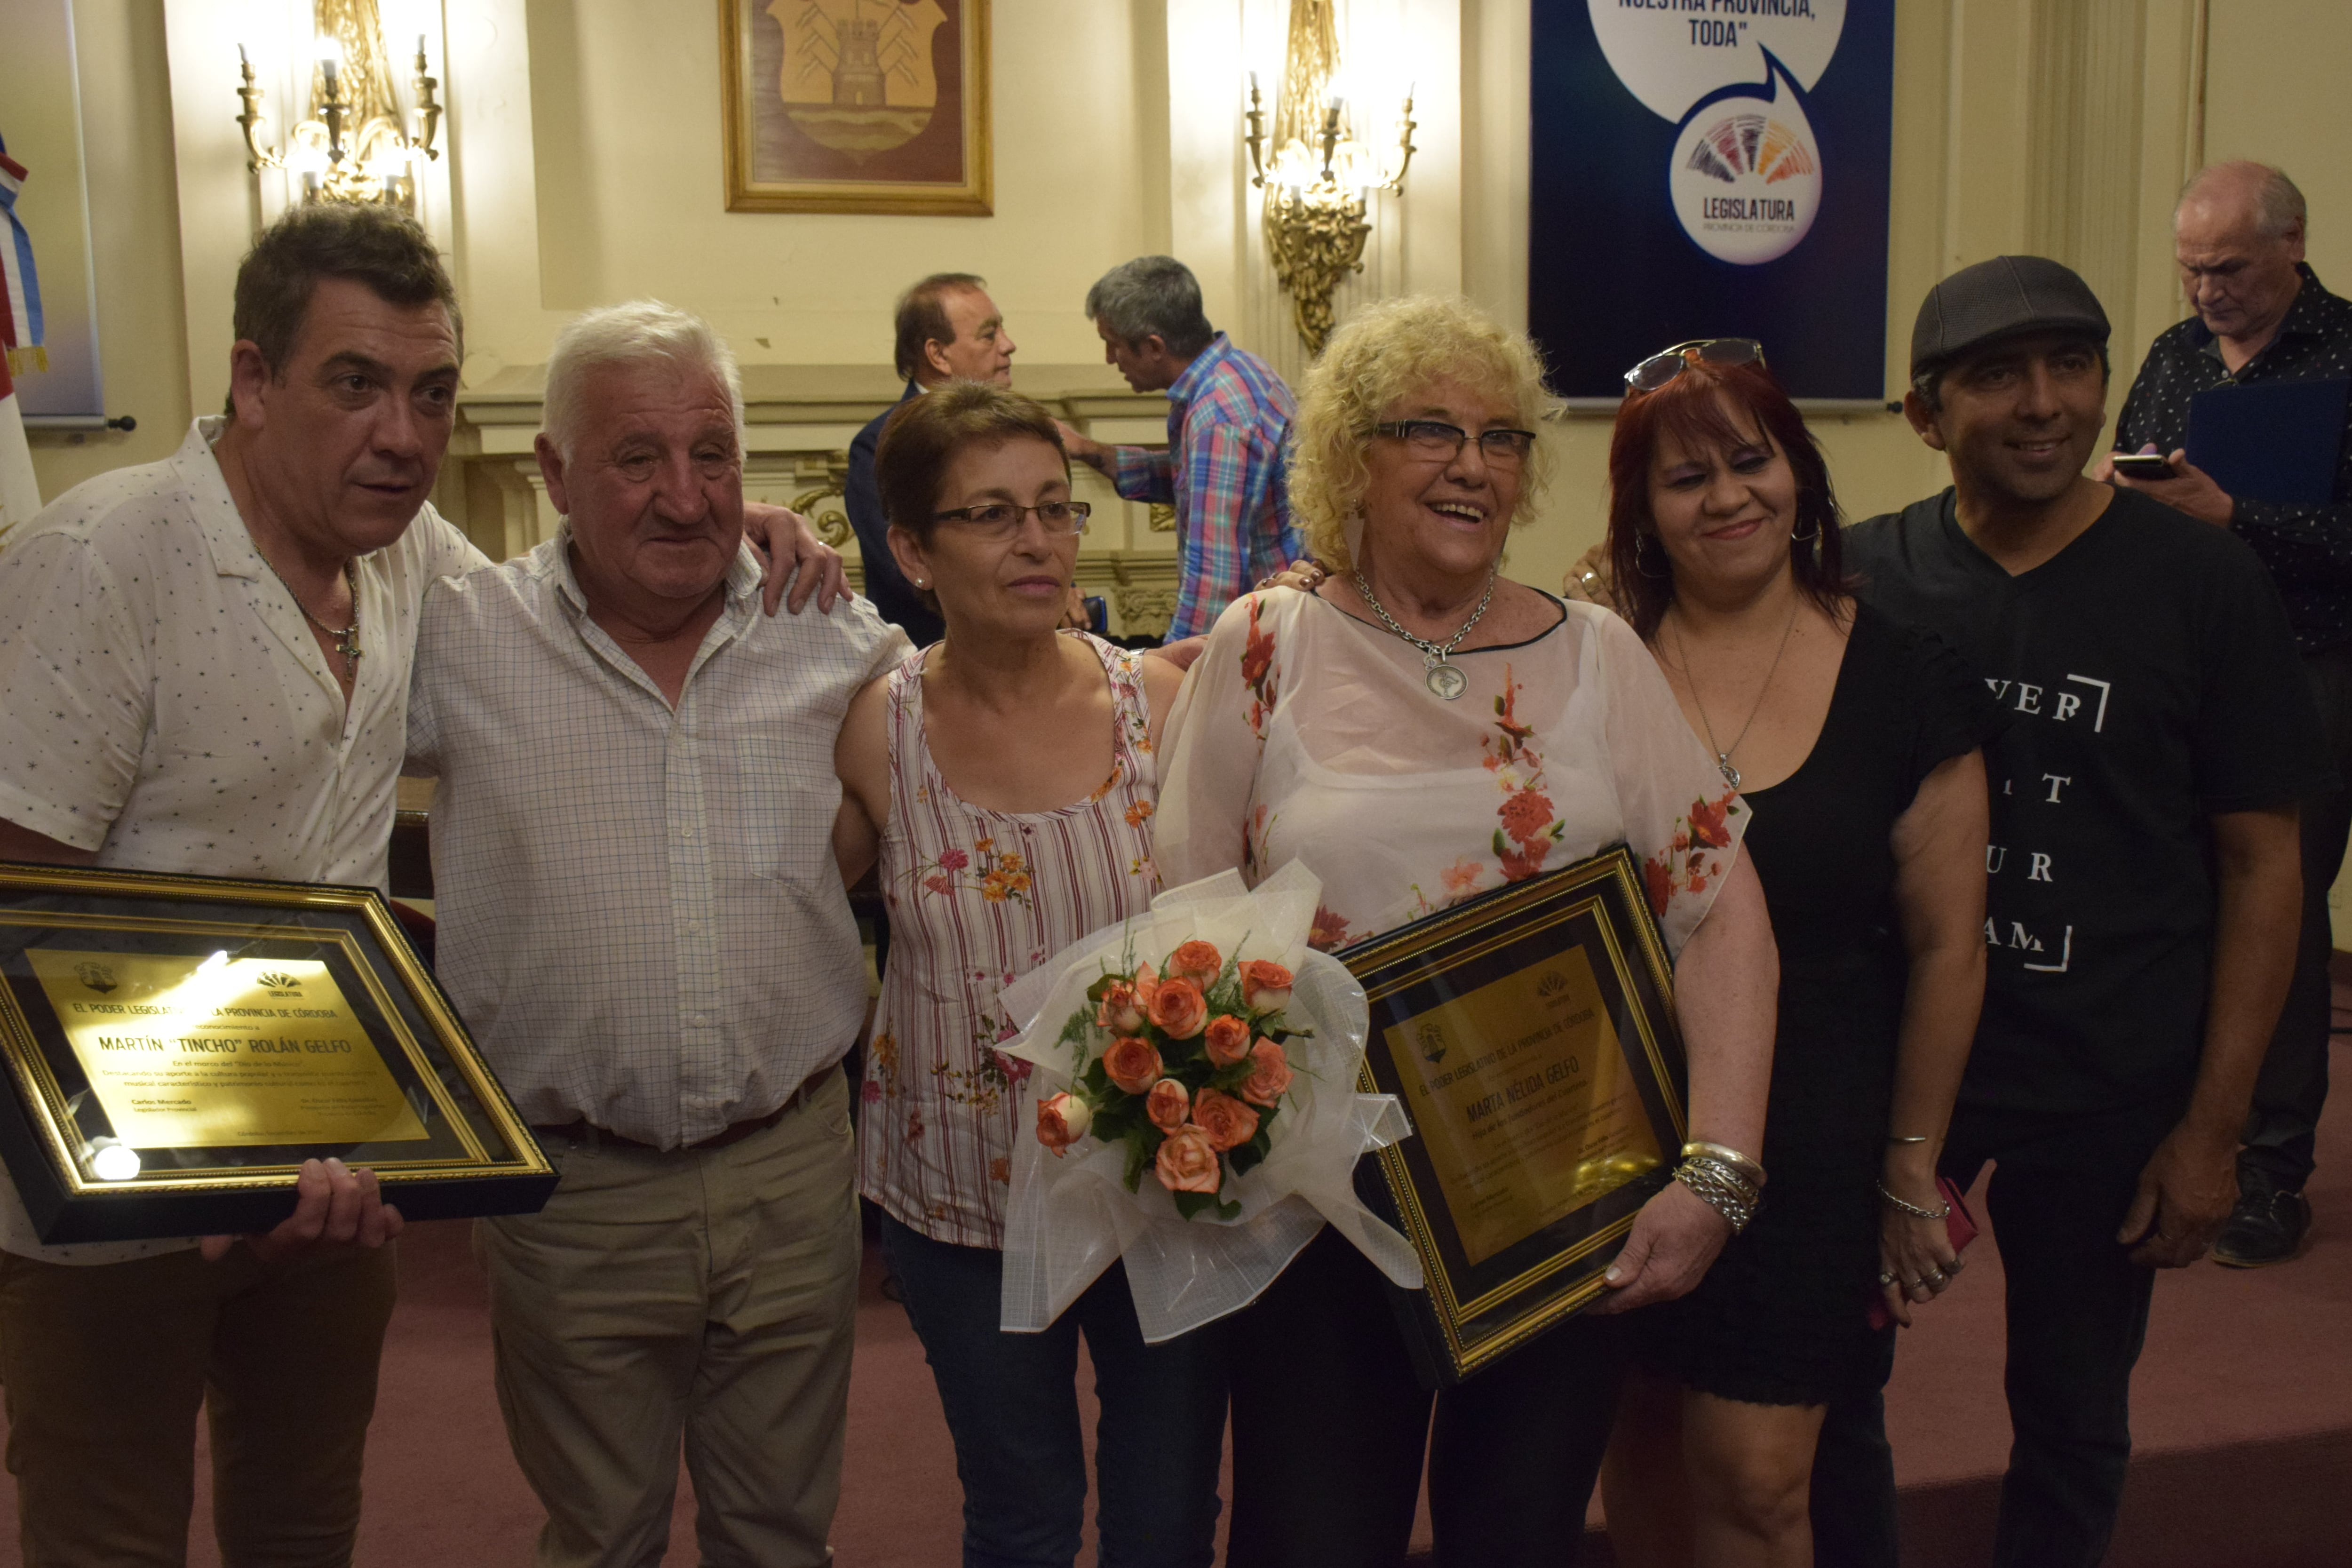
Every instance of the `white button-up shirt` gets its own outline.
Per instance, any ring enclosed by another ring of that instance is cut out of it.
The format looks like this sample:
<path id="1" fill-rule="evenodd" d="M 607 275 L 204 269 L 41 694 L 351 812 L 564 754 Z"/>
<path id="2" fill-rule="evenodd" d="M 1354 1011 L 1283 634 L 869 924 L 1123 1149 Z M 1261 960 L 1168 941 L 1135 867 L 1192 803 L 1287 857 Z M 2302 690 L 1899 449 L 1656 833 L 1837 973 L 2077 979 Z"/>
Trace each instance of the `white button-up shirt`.
<path id="1" fill-rule="evenodd" d="M 100 475 L 61 496 L 0 549 L 0 818 L 96 855 L 100 867 L 386 887 L 388 846 L 404 740 L 411 651 L 426 585 L 487 561 L 428 505 L 397 542 L 354 563 L 362 656 L 349 704 L 292 595 L 257 552 L 210 449 L 226 422 L 200 418 L 172 458 Z M 181 1242 L 40 1246 L 12 1185 L 0 1176 L 0 1248 L 52 1261 L 104 1262 L 184 1246 Z"/>
<path id="2" fill-rule="evenodd" d="M 526 557 L 435 586 L 426 602 L 410 708 L 411 771 L 438 774 L 432 835 L 439 978 L 525 1119 L 544 1125 L 580 1120 L 659 1148 L 688 1145 L 776 1109 L 804 1079 L 843 1056 L 861 1024 L 866 994 L 858 937 L 830 847 L 841 793 L 832 758 L 849 700 L 911 648 L 862 598 L 821 614 L 761 615 L 757 566 L 747 550 L 729 572 L 725 608 L 698 650 L 675 710 L 646 672 L 593 620 L 568 561 L 569 528 Z"/>

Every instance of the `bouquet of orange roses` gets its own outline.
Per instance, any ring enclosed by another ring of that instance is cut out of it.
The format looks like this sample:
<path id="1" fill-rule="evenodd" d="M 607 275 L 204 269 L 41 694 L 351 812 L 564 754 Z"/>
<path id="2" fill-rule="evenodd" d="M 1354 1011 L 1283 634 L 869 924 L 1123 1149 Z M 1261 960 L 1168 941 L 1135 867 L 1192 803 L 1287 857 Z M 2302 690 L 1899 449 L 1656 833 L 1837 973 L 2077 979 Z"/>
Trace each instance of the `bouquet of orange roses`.
<path id="1" fill-rule="evenodd" d="M 1062 1028 L 1059 1043 L 1076 1047 L 1086 1062 L 1073 1088 L 1054 1094 L 1037 1106 L 1036 1137 L 1057 1154 L 1088 1137 L 1124 1147 L 1125 1185 L 1136 1192 L 1147 1169 L 1172 1194 L 1176 1211 L 1188 1220 L 1206 1212 L 1223 1221 L 1239 1216 L 1241 1205 L 1219 1196 L 1230 1181 L 1247 1173 L 1269 1153 L 1276 1118 L 1294 1079 L 1284 1045 L 1308 1033 L 1286 1027 L 1284 1017 L 1295 980 L 1290 969 L 1271 960 L 1228 957 L 1197 937 L 1181 943 L 1158 965 L 1144 961 L 1096 979 Z"/>
<path id="2" fill-rule="evenodd" d="M 1352 1185 L 1358 1158 L 1404 1135 L 1407 1122 L 1391 1097 L 1355 1092 L 1369 1019 L 1362 994 L 1342 963 L 1306 945 L 1321 888 L 1311 873 L 1294 863 L 1250 891 L 1233 872 L 1161 894 L 1150 914 L 1091 934 L 1004 991 L 1003 1001 L 1024 1032 L 997 1049 L 1034 1065 L 1023 1084 L 1023 1120 L 1035 1133 L 1016 1142 L 1007 1208 L 1003 1328 L 1041 1331 L 1115 1259 L 1123 1258 L 1144 1339 L 1155 1343 L 1248 1304 L 1327 1222 L 1336 1225 L 1401 1285 L 1419 1285 L 1419 1265 L 1405 1239 L 1365 1209 Z"/>

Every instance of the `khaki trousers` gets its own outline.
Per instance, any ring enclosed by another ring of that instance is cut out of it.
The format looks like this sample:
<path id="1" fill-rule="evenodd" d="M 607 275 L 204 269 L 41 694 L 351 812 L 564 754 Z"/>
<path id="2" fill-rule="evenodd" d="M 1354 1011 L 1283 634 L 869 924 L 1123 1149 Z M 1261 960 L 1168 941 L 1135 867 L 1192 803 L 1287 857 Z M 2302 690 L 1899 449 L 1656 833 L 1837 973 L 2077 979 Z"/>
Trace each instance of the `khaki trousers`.
<path id="1" fill-rule="evenodd" d="M 489 1279 L 498 1391 L 516 1458 L 549 1514 L 536 1553 L 543 1568 L 630 1568 L 658 1563 L 667 1545 L 681 1445 L 698 1505 L 697 1534 L 705 1568 L 814 1568 L 832 1561 L 827 1538 L 838 1497 L 856 1308 L 859 1236 L 846 1084 L 835 1070 L 771 1128 L 719 1150 L 660 1152 L 562 1136 L 549 1142 L 562 1184 L 541 1215 L 480 1220 L 475 1240 Z"/>
<path id="2" fill-rule="evenodd" d="M 241 1247 L 209 1265 L 194 1249 L 111 1264 L 72 1267 L 0 1253 L 0 1370 L 10 1426 L 5 1462 L 18 1482 L 22 1551 L 26 1568 L 175 1568 L 184 1563 L 194 1489 L 194 1427 L 200 1405 L 209 1412 L 216 1536 L 226 1568 L 341 1568 L 350 1563 L 360 1514 L 363 1440 L 375 1401 L 379 1354 L 395 1296 L 394 1249 L 334 1248 L 269 1265 Z"/>

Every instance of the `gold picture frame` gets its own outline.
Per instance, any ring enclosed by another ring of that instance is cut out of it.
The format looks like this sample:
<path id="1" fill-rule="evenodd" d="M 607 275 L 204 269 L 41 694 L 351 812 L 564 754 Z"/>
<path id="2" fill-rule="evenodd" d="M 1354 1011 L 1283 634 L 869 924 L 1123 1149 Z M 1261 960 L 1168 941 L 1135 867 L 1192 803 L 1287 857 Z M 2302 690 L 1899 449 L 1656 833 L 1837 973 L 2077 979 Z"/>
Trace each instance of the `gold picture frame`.
<path id="1" fill-rule="evenodd" d="M 986 216 L 992 213 L 989 0 L 720 0 L 722 129 L 729 211 Z"/>
<path id="2" fill-rule="evenodd" d="M 1584 861 L 1497 890 L 1339 952 L 1365 991 L 1371 1021 L 1360 1088 L 1398 1097 L 1414 1132 L 1359 1167 L 1358 1190 L 1411 1240 L 1423 1266 L 1424 1287 L 1397 1295 L 1423 1382 L 1442 1388 L 1488 1366 L 1591 1303 L 1641 1205 L 1669 1180 L 1685 1134 L 1685 1057 L 1672 1006 L 1672 971 L 1631 851 L 1622 845 Z"/>
<path id="3" fill-rule="evenodd" d="M 301 1162 L 331 1155 L 375 1172 L 387 1199 L 416 1220 L 536 1211 L 553 1190 L 557 1174 L 380 894 L 370 889 L 0 862 L 0 1153 L 41 1239 L 55 1244 L 266 1231 L 290 1213 Z"/>

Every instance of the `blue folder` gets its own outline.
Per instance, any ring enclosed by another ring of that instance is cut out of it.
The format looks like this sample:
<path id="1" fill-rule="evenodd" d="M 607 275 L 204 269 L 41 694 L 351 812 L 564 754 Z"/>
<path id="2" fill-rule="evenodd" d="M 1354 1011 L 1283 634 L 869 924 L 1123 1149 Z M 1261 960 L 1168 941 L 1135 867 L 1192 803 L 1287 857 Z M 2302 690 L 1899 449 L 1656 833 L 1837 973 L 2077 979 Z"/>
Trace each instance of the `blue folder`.
<path id="1" fill-rule="evenodd" d="M 2197 394 L 2191 398 L 2186 450 L 2189 462 L 2208 474 L 2231 496 L 2287 504 L 2323 505 L 2333 501 L 2340 453 L 2347 437 L 2347 400 L 2352 400 L 2352 380 L 2334 379 L 2221 385 Z"/>

